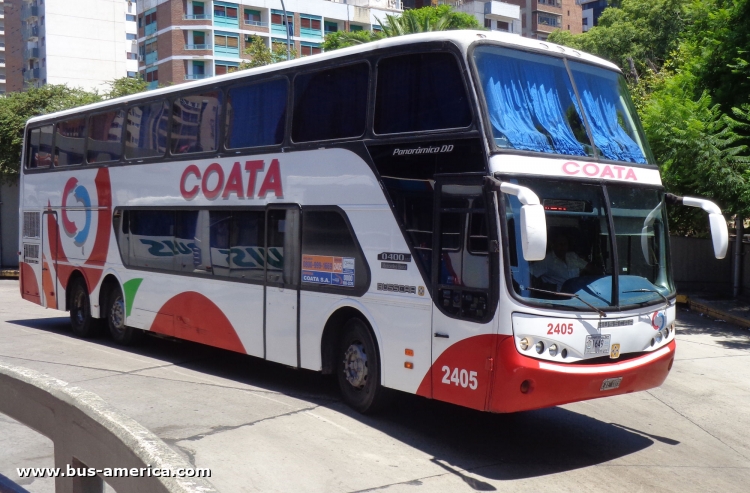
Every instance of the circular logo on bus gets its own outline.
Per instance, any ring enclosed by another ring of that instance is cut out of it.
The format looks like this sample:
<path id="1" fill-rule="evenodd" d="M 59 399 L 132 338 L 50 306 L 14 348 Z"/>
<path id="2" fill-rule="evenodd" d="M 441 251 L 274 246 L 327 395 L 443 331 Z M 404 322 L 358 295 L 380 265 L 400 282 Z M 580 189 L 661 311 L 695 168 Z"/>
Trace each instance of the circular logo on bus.
<path id="1" fill-rule="evenodd" d="M 85 242 L 89 233 L 91 222 L 91 203 L 90 196 L 87 190 L 83 185 L 79 185 L 77 178 L 71 177 L 67 182 L 63 190 L 62 203 L 62 209 L 61 213 L 63 228 L 68 237 L 73 238 L 74 242 L 77 246 L 82 246 Z M 67 203 L 68 197 L 71 193 L 78 203 L 80 203 L 84 209 L 85 217 L 85 224 L 79 229 L 77 224 L 69 219 L 68 214 L 68 207 Z"/>
<path id="2" fill-rule="evenodd" d="M 665 327 L 667 319 L 666 313 L 664 310 L 655 312 L 652 316 L 652 326 L 656 331 L 660 330 Z"/>

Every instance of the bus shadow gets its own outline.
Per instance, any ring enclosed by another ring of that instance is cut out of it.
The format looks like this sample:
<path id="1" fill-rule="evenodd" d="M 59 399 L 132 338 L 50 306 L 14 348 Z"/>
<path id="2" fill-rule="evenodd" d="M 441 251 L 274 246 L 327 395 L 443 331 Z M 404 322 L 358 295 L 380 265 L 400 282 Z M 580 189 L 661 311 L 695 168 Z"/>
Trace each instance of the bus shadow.
<path id="1" fill-rule="evenodd" d="M 463 480 L 471 488 L 478 491 L 492 491 L 497 488 L 483 480 L 512 480 L 548 475 L 597 465 L 636 453 L 658 442 L 668 445 L 678 445 L 678 441 L 665 437 L 653 435 L 619 424 L 606 422 L 560 407 L 502 415 L 485 413 L 396 391 L 393 404 L 383 412 L 373 416 L 362 415 L 352 410 L 341 401 L 335 379 L 312 371 L 295 369 L 249 356 L 189 342 L 149 336 L 141 345 L 123 348 L 104 337 L 89 339 L 89 343 L 110 347 L 163 361 L 185 369 L 290 396 L 343 414 L 416 449 L 430 456 L 432 462 Z M 8 321 L 14 324 L 73 337 L 66 318 Z"/>

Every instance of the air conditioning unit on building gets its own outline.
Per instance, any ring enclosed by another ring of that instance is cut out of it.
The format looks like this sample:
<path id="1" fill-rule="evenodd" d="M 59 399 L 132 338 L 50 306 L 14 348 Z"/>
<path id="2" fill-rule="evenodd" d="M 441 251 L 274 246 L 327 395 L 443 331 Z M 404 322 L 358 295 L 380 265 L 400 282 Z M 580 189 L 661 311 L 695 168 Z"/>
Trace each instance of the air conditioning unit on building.
<path id="1" fill-rule="evenodd" d="M 143 55 L 138 55 L 138 61 L 141 61 L 142 63 L 143 59 Z"/>

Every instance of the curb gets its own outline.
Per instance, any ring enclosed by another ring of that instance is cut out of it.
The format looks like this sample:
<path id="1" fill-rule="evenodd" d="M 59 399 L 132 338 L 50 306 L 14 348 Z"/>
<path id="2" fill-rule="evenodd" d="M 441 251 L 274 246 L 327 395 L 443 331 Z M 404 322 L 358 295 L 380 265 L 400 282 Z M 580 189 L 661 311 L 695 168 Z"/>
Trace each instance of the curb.
<path id="1" fill-rule="evenodd" d="M 741 327 L 750 329 L 750 320 L 731 314 L 731 313 L 714 308 L 700 301 L 692 300 L 687 295 L 678 295 L 677 300 L 678 303 L 686 303 L 692 311 L 695 311 L 699 313 L 737 325 Z"/>

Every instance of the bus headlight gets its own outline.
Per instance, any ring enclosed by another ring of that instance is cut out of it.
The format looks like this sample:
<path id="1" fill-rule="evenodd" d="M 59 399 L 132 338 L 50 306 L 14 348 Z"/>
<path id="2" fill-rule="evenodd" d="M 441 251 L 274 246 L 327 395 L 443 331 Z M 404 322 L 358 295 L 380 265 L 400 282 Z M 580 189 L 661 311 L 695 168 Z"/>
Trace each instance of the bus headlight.
<path id="1" fill-rule="evenodd" d="M 523 338 L 520 342 L 519 344 L 522 350 L 524 350 L 524 351 L 528 349 L 530 345 L 530 342 L 528 338 Z"/>
<path id="2" fill-rule="evenodd" d="M 557 355 L 558 349 L 557 345 L 555 344 L 554 344 L 550 346 L 548 350 L 550 356 L 553 357 Z"/>
<path id="3" fill-rule="evenodd" d="M 658 331 L 655 336 L 655 340 L 657 344 L 661 342 L 662 340 L 662 335 L 661 331 Z"/>
<path id="4" fill-rule="evenodd" d="M 663 331 L 663 338 L 666 340 L 669 336 L 669 328 L 665 328 Z"/>
<path id="5" fill-rule="evenodd" d="M 543 342 L 541 341 L 539 341 L 535 346 L 536 351 L 538 354 L 542 354 L 544 352 L 545 346 Z"/>

